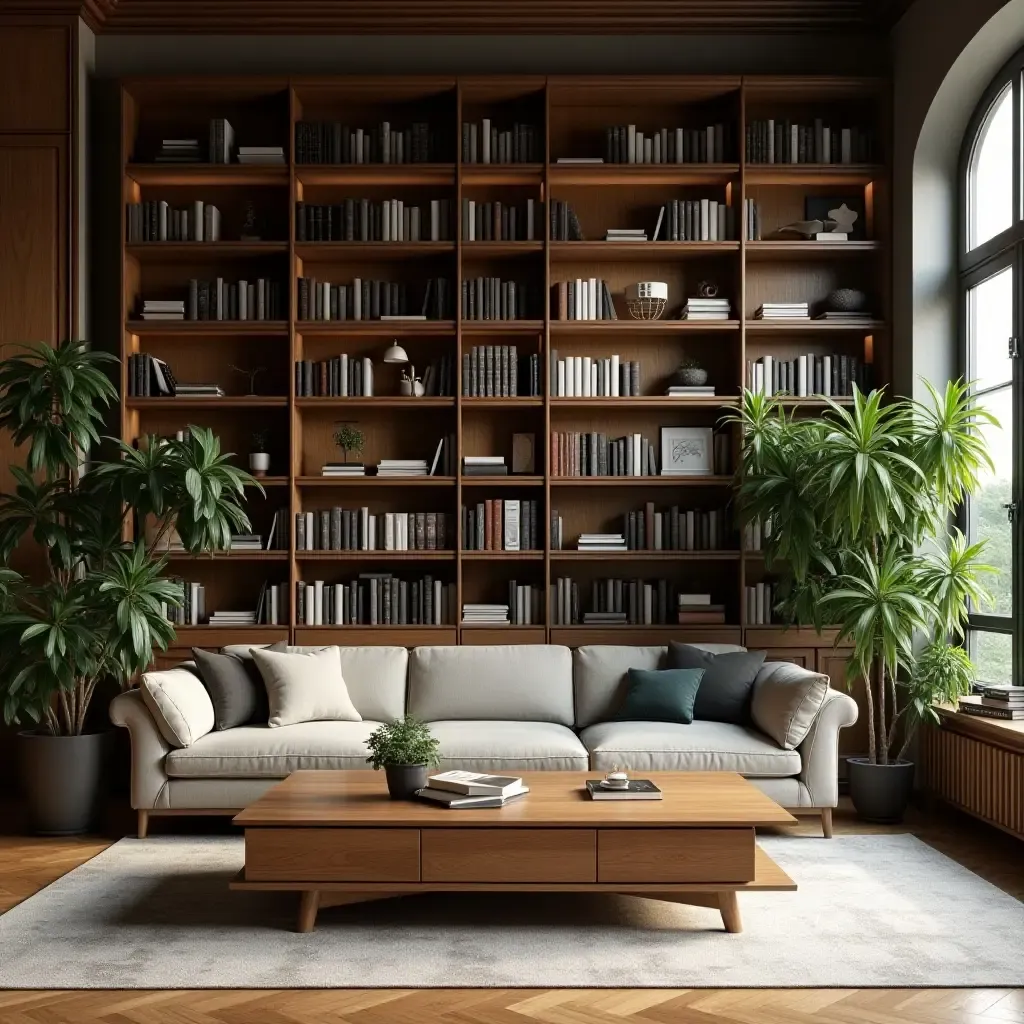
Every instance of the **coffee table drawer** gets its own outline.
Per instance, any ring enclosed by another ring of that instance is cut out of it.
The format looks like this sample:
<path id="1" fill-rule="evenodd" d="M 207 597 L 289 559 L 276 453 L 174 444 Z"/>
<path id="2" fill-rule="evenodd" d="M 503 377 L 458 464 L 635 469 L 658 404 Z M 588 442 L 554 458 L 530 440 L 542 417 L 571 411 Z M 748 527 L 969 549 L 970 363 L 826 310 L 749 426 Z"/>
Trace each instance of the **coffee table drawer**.
<path id="1" fill-rule="evenodd" d="M 466 829 L 437 828 L 422 830 L 422 882 L 581 883 L 596 881 L 596 830 L 581 829 L 477 828 Z"/>
<path id="2" fill-rule="evenodd" d="M 329 828 L 249 828 L 245 834 L 245 877 L 247 881 L 411 882 L 419 881 L 419 829 Z"/>
<path id="3" fill-rule="evenodd" d="M 755 854 L 754 830 L 741 828 L 719 829 L 638 829 L 603 829 L 598 831 L 598 881 L 604 883 L 670 883 L 747 882 L 755 878 L 754 858 Z"/>

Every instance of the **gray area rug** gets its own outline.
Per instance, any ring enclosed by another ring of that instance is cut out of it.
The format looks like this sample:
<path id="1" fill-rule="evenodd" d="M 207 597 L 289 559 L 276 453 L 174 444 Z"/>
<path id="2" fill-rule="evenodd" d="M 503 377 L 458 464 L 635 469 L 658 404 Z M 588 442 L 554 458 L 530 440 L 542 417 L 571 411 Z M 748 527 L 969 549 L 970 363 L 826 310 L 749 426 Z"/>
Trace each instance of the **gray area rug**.
<path id="1" fill-rule="evenodd" d="M 1024 905 L 910 835 L 761 839 L 764 849 L 798 882 L 799 892 L 740 895 L 745 932 L 726 935 L 716 911 L 621 896 L 562 894 L 429 895 L 322 910 L 313 934 L 294 934 L 297 895 L 228 891 L 227 884 L 243 863 L 242 839 L 166 837 L 123 840 L 0 917 L 0 988 L 577 987 L 1003 987 L 1024 985 Z"/>

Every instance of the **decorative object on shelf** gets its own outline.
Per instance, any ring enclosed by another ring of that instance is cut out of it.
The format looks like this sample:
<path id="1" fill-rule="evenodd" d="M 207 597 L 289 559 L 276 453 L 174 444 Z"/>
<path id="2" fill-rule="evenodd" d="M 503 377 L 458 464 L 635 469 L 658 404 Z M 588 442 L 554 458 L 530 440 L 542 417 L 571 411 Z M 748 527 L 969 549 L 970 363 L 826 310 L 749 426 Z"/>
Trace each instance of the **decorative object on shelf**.
<path id="1" fill-rule="evenodd" d="M 809 219 L 790 223 L 779 228 L 775 232 L 775 236 L 797 235 L 808 240 L 815 239 L 818 235 L 830 232 L 835 229 L 837 222 L 830 219 Z"/>
<path id="2" fill-rule="evenodd" d="M 805 219 L 810 220 L 821 220 L 830 222 L 830 226 L 823 229 L 827 233 L 844 234 L 851 240 L 865 239 L 865 208 L 863 195 L 831 196 L 818 196 L 805 197 Z"/>
<path id="3" fill-rule="evenodd" d="M 261 237 L 256 210 L 255 203 L 251 201 L 246 201 L 244 209 L 243 221 L 240 233 L 240 240 L 244 242 L 257 242 L 261 241 Z"/>
<path id="4" fill-rule="evenodd" d="M 848 759 L 851 793 L 857 811 L 868 820 L 897 821 L 902 816 L 914 777 L 913 765 L 905 759 L 919 721 L 939 721 L 933 705 L 952 703 L 969 691 L 974 669 L 957 645 L 963 639 L 969 608 L 983 609 L 990 601 L 981 579 L 994 569 L 980 562 L 983 544 L 970 544 L 958 529 L 950 529 L 951 515 L 977 487 L 979 474 L 993 472 L 982 429 L 996 422 L 962 381 L 949 381 L 942 393 L 928 385 L 926 401 L 888 400 L 881 389 L 866 395 L 855 389 L 851 408 L 831 408 L 825 417 L 787 417 L 773 400 L 745 391 L 742 410 L 730 418 L 744 438 L 737 502 L 744 522 L 772 520 L 771 533 L 761 535 L 766 565 L 776 576 L 774 608 L 786 623 L 838 629 L 839 642 L 853 642 L 847 683 L 864 686 L 869 757 Z M 780 475 L 793 483 L 781 505 L 777 488 Z M 929 639 L 920 648 L 914 641 L 923 632 Z"/>
<path id="5" fill-rule="evenodd" d="M 425 393 L 425 388 L 421 378 L 416 376 L 415 367 L 410 365 L 409 372 L 403 371 L 399 387 L 401 396 L 423 397 Z"/>
<path id="6" fill-rule="evenodd" d="M 660 428 L 661 452 L 661 475 L 712 475 L 714 467 L 714 431 L 709 427 L 670 426 Z"/>
<path id="7" fill-rule="evenodd" d="M 256 396 L 255 383 L 258 374 L 262 372 L 266 372 L 267 367 L 263 366 L 248 368 L 239 367 L 231 363 L 229 367 L 233 372 L 241 374 L 243 376 L 248 377 L 249 387 L 248 396 Z"/>
<path id="8" fill-rule="evenodd" d="M 824 311 L 829 312 L 866 314 L 868 307 L 868 297 L 866 293 L 854 288 L 838 288 L 829 293 L 824 302 Z"/>
<path id="9" fill-rule="evenodd" d="M 269 430 L 260 429 L 253 432 L 251 441 L 252 449 L 249 456 L 249 462 L 250 470 L 255 477 L 259 478 L 267 475 L 270 465 L 270 457 L 268 449 Z"/>
<path id="10" fill-rule="evenodd" d="M 698 297 L 706 299 L 712 299 L 718 297 L 719 289 L 717 283 L 708 281 L 699 281 L 697 288 Z"/>
<path id="11" fill-rule="evenodd" d="M 686 387 L 702 387 L 707 384 L 708 374 L 706 369 L 702 368 L 697 360 L 692 357 L 683 357 L 680 362 L 677 373 L 680 384 Z"/>
<path id="12" fill-rule="evenodd" d="M 340 421 L 339 427 L 334 433 L 332 438 L 336 446 L 342 449 L 344 456 L 345 463 L 348 463 L 349 452 L 353 452 L 356 456 L 362 455 L 365 441 L 365 436 L 363 432 L 351 424 L 355 421 Z"/>
<path id="13" fill-rule="evenodd" d="M 627 310 L 634 319 L 641 320 L 658 320 L 664 312 L 668 296 L 668 286 L 666 282 L 644 281 L 627 286 L 625 293 Z"/>
<path id="14" fill-rule="evenodd" d="M 415 791 L 426 786 L 428 769 L 440 766 L 439 741 L 432 734 L 427 724 L 410 715 L 381 725 L 369 735 L 366 741 L 370 755 L 366 760 L 376 770 L 385 769 L 389 794 L 392 799 L 410 799 L 415 795 Z"/>
<path id="15" fill-rule="evenodd" d="M 25 452 L 26 468 L 12 467 L 17 492 L 0 495 L 0 559 L 5 565 L 25 537 L 45 530 L 49 573 L 32 581 L 5 570 L 0 584 L 0 699 L 6 722 L 35 724 L 20 737 L 31 824 L 37 832 L 67 834 L 87 831 L 97 806 L 105 733 L 88 733 L 88 711 L 98 684 L 111 678 L 123 689 L 152 662 L 154 649 L 165 650 L 176 635 L 164 609 L 182 604 L 181 586 L 165 577 L 166 561 L 158 553 L 164 537 L 175 529 L 185 551 L 196 553 L 227 547 L 232 533 L 252 529 L 243 507 L 245 486 L 256 481 L 229 461 L 211 430 L 192 426 L 186 441 L 163 440 L 138 446 L 120 441 L 111 461 L 94 461 L 85 476 L 81 472 L 83 442 L 98 444 L 106 412 L 119 396 L 107 377 L 108 365 L 118 360 L 79 341 L 67 341 L 55 347 L 38 343 L 0 362 L 0 425 Z M 119 542 L 124 506 L 134 511 L 140 531 L 139 540 Z M 154 516 L 160 527 L 149 537 L 142 536 L 142 524 Z"/>
<path id="16" fill-rule="evenodd" d="M 532 474 L 536 472 L 535 456 L 536 442 L 536 435 L 532 433 L 514 433 L 512 439 L 512 474 Z"/>

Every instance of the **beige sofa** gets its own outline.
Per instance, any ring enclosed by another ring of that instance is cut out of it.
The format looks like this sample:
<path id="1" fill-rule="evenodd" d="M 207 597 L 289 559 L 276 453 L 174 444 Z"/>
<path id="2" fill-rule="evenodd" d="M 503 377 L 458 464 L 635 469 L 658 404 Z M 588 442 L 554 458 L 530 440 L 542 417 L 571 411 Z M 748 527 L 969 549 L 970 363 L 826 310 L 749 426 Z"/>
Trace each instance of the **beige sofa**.
<path id="1" fill-rule="evenodd" d="M 112 721 L 130 731 L 132 752 L 131 800 L 138 812 L 140 837 L 146 834 L 150 814 L 231 814 L 253 801 L 274 783 L 297 770 L 366 768 L 366 738 L 377 725 L 409 713 L 429 723 L 440 743 L 444 767 L 509 771 L 546 770 L 606 770 L 625 763 L 632 771 L 707 770 L 740 772 L 793 813 L 820 813 L 825 834 L 831 835 L 831 810 L 838 801 L 838 732 L 857 720 L 857 704 L 848 696 L 828 688 L 800 744 L 791 750 L 754 727 L 703 721 L 684 724 L 614 720 L 628 667 L 657 668 L 665 663 L 666 647 L 588 646 L 573 650 L 557 645 L 426 647 L 341 647 L 342 676 L 363 722 L 312 722 L 281 727 L 249 726 L 205 733 L 186 746 L 173 746 L 161 732 L 137 689 L 117 696 L 109 708 Z M 765 696 L 812 673 L 789 663 L 764 663 L 753 686 Z M 187 663 L 158 674 L 194 673 L 194 664 Z M 744 648 L 710 644 L 697 646 L 716 653 Z M 224 649 L 247 658 L 250 648 L 236 647 Z"/>

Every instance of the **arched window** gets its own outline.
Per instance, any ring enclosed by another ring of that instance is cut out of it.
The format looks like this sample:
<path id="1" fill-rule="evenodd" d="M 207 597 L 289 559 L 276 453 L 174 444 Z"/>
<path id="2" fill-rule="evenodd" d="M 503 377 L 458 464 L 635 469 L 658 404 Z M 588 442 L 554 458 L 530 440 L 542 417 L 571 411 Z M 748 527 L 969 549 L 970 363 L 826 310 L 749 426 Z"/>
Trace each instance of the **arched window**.
<path id="1" fill-rule="evenodd" d="M 962 208 L 960 242 L 961 325 L 963 370 L 985 408 L 998 417 L 1000 429 L 984 428 L 996 470 L 983 475 L 978 493 L 968 501 L 962 524 L 971 541 L 987 540 L 984 560 L 1001 570 L 989 583 L 996 600 L 991 608 L 972 609 L 967 645 L 983 682 L 1005 683 L 1021 681 L 1020 581 L 1021 525 L 1024 516 L 1020 504 L 1021 373 L 1017 348 L 1024 344 L 1020 295 L 1024 272 L 1024 213 L 1021 206 L 1021 97 L 1024 51 L 1003 69 L 980 103 L 965 136 L 961 165 Z"/>

